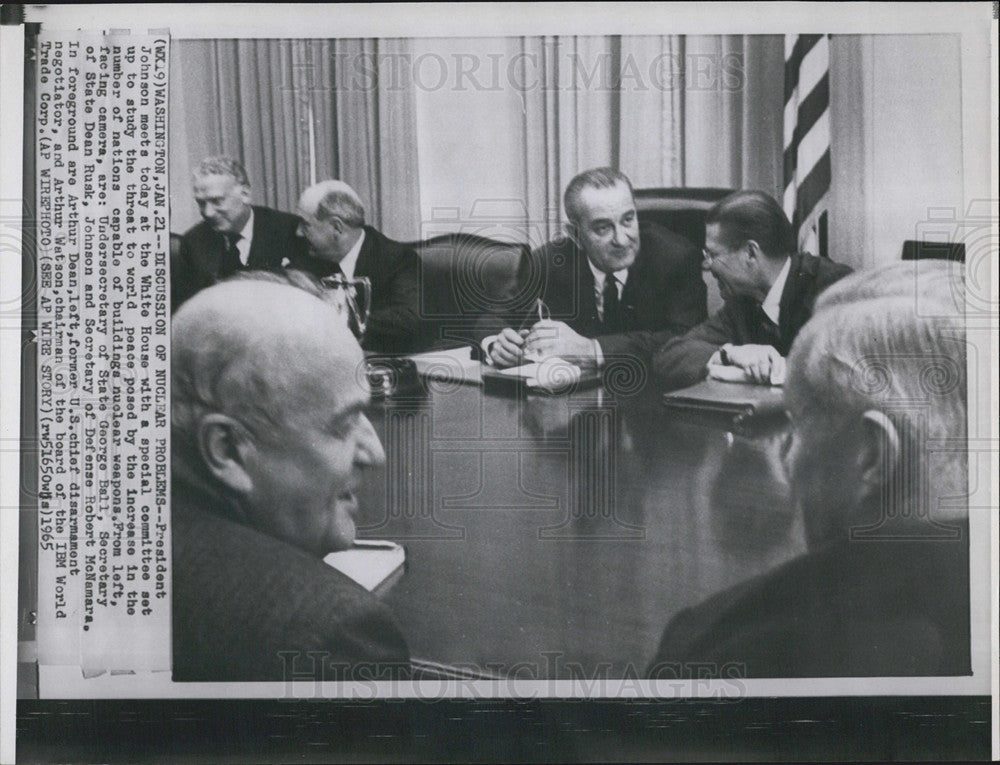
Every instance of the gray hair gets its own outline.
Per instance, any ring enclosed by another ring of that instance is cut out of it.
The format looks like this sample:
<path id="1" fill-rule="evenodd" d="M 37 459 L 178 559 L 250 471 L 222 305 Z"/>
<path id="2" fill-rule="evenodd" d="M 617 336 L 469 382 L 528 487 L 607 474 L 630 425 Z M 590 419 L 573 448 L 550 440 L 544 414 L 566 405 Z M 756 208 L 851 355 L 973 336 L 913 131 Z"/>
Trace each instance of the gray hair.
<path id="1" fill-rule="evenodd" d="M 922 261 L 895 264 L 854 274 L 838 282 L 818 299 L 814 315 L 797 336 L 789 355 L 786 395 L 805 410 L 843 421 L 873 409 L 883 413 L 894 423 L 900 436 L 902 466 L 897 470 L 917 475 L 930 469 L 928 444 L 932 441 L 951 445 L 933 460 L 933 489 L 936 497 L 964 495 L 966 490 L 967 380 L 965 330 L 961 311 L 956 311 L 956 296 L 964 293 L 964 267 L 950 263 L 938 265 Z M 893 496 L 900 501 L 913 501 L 914 482 L 896 477 Z"/>
<path id="2" fill-rule="evenodd" d="M 340 218 L 348 227 L 359 228 L 365 226 L 365 210 L 357 196 L 341 189 L 335 189 L 327 192 L 320 200 L 317 206 L 315 216 L 318 220 L 325 221 L 335 217 Z"/>
<path id="3" fill-rule="evenodd" d="M 794 231 L 783 210 L 774 198 L 760 191 L 737 191 L 718 201 L 707 213 L 705 225 L 718 224 L 720 231 L 720 236 L 729 248 L 734 249 L 751 240 L 756 241 L 762 251 L 768 258 L 775 259 L 782 258 L 795 252 L 797 245 Z"/>
<path id="4" fill-rule="evenodd" d="M 632 194 L 633 189 L 630 181 L 626 175 L 611 167 L 601 167 L 584 171 L 575 176 L 568 185 L 564 194 L 564 206 L 567 217 L 574 224 L 579 223 L 582 213 L 579 203 L 580 194 L 584 188 L 612 188 L 621 184 L 626 186 Z"/>
<path id="5" fill-rule="evenodd" d="M 322 299 L 322 288 L 302 272 L 275 273 L 260 271 L 222 282 L 197 294 L 182 306 L 173 318 L 172 369 L 172 438 L 174 452 L 192 465 L 200 463 L 192 458 L 199 453 L 198 434 L 201 421 L 208 413 L 223 413 L 237 420 L 260 442 L 272 442 L 287 429 L 289 416 L 296 408 L 295 395 L 301 386 L 299 380 L 314 353 L 313 343 L 297 343 L 287 336 L 297 327 L 313 327 L 317 333 L 324 333 L 322 343 L 356 343 L 344 326 L 342 339 L 331 327 L 318 326 L 329 307 L 323 308 L 313 297 Z M 267 325 L 274 324 L 268 335 Z"/>
<path id="6" fill-rule="evenodd" d="M 224 156 L 214 156 L 203 159 L 192 173 L 195 179 L 211 175 L 221 175 L 233 178 L 238 184 L 249 187 L 250 183 L 245 169 L 241 163 L 232 158 Z"/>

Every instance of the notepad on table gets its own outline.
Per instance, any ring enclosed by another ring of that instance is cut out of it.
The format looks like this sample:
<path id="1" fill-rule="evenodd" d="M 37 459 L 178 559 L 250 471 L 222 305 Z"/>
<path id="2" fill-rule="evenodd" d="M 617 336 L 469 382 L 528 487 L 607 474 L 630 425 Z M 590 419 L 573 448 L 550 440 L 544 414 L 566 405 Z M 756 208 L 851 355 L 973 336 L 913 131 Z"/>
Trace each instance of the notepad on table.
<path id="1" fill-rule="evenodd" d="M 471 357 L 471 348 L 467 346 L 459 348 L 426 352 L 410 356 L 416 365 L 418 373 L 425 377 L 432 379 L 473 384 L 482 384 L 482 379 L 480 371 L 481 363 Z"/>
<path id="2" fill-rule="evenodd" d="M 602 377 L 599 371 L 584 372 L 577 366 L 557 357 L 553 357 L 541 362 L 533 362 L 514 367 L 499 369 L 486 368 L 482 374 L 486 392 L 511 393 L 521 390 L 560 394 L 595 386 L 601 383 Z"/>
<path id="3" fill-rule="evenodd" d="M 381 592 L 387 589 L 401 576 L 405 562 L 405 548 L 397 543 L 385 540 L 367 540 L 357 539 L 351 548 L 325 555 L 324 562 L 349 577 L 371 592 Z"/>
<path id="4" fill-rule="evenodd" d="M 711 420 L 738 434 L 750 435 L 764 428 L 786 422 L 783 392 L 780 387 L 757 385 L 708 379 L 689 387 L 664 394 L 663 401 L 665 407 L 670 411 Z"/>

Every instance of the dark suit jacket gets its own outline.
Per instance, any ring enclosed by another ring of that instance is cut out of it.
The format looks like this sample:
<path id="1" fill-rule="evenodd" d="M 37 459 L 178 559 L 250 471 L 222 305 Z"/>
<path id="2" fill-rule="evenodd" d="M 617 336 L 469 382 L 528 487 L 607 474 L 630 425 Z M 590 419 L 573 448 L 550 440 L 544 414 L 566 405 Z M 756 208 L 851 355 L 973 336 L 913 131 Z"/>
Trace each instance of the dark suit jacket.
<path id="1" fill-rule="evenodd" d="M 656 224 L 640 223 L 640 250 L 629 272 L 621 297 L 621 310 L 625 331 L 613 334 L 605 333 L 596 306 L 594 277 L 584 254 L 570 238 L 550 242 L 532 253 L 529 273 L 523 275 L 522 283 L 538 280 L 540 287 L 537 293 L 549 308 L 552 319 L 563 321 L 582 336 L 599 339 L 606 361 L 626 357 L 647 359 L 656 345 L 655 339 L 681 334 L 706 317 L 706 289 L 701 272 L 701 256 L 696 247 L 686 239 Z M 527 315 L 522 313 L 482 322 L 480 335 L 483 339 L 503 326 L 519 327 L 526 322 L 530 325 L 536 318 L 533 307 Z"/>
<path id="2" fill-rule="evenodd" d="M 774 344 L 768 335 L 763 332 L 759 316 L 759 303 L 749 297 L 734 297 L 711 317 L 682 336 L 667 340 L 653 356 L 653 368 L 655 375 L 669 390 L 695 384 L 706 376 L 706 366 L 712 355 L 724 344 Z M 779 341 L 775 347 L 783 355 L 787 355 L 798 332 L 811 316 L 816 298 L 825 288 L 851 272 L 849 267 L 812 255 L 797 254 L 792 256 L 789 274 L 780 299 L 779 318 Z"/>
<path id="3" fill-rule="evenodd" d="M 221 264 L 226 247 L 224 236 L 211 228 L 207 222 L 202 221 L 187 231 L 182 238 L 180 250 L 171 274 L 172 294 L 172 306 L 174 310 L 182 303 L 200 290 L 230 275 L 222 271 Z M 275 270 L 280 268 L 283 259 L 297 257 L 306 250 L 303 241 L 295 234 L 300 220 L 297 216 L 264 207 L 253 206 L 254 224 L 248 263 L 248 269 Z"/>
<path id="4" fill-rule="evenodd" d="M 387 353 L 407 353 L 419 350 L 420 308 L 420 262 L 416 253 L 405 245 L 388 238 L 372 227 L 364 226 L 365 236 L 353 275 L 369 277 L 372 288 L 372 303 L 370 315 L 362 345 L 364 349 Z M 331 275 L 333 263 L 305 255 L 301 255 L 291 259 L 291 267 L 306 271 L 319 278 Z"/>
<path id="5" fill-rule="evenodd" d="M 960 540 L 938 541 L 863 540 L 839 542 L 793 560 L 777 569 L 721 593 L 676 615 L 667 626 L 648 674 L 655 679 L 698 678 L 699 667 L 709 666 L 722 677 L 779 677 L 967 675 L 971 673 L 968 536 L 963 534 Z"/>
<path id="6" fill-rule="evenodd" d="M 292 670 L 296 679 L 389 679 L 409 676 L 409 658 L 406 643 L 386 608 L 360 585 L 302 550 L 229 519 L 225 514 L 226 499 L 181 476 L 175 465 L 172 512 L 173 578 L 173 679 L 177 681 L 284 681 Z"/>

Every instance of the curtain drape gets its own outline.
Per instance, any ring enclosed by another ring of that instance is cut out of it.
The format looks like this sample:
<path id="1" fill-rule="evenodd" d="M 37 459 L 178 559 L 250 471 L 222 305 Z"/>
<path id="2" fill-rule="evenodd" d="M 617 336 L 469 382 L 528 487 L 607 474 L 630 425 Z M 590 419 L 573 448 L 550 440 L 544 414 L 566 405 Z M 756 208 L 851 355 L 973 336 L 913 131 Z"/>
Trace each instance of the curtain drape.
<path id="1" fill-rule="evenodd" d="M 560 233 L 561 193 L 573 175 L 592 166 L 610 165 L 621 169 L 637 187 L 706 186 L 759 189 L 779 195 L 782 121 L 783 43 L 781 36 L 639 36 L 635 37 L 532 37 L 521 40 L 522 68 L 518 85 L 524 84 L 524 196 L 530 221 L 545 221 L 548 238 Z M 540 86 L 529 88 L 531 73 Z"/>
<path id="2" fill-rule="evenodd" d="M 188 182 L 191 167 L 203 156 L 225 152 L 241 159 L 250 173 L 256 201 L 279 209 L 294 210 L 300 192 L 314 180 L 340 178 L 355 187 L 366 204 L 369 221 L 396 239 L 411 240 L 420 237 L 421 210 L 452 206 L 466 211 L 476 198 L 523 200 L 527 236 L 533 246 L 562 232 L 562 192 L 572 176 L 586 168 L 610 164 L 628 174 L 636 187 L 713 186 L 760 189 L 778 195 L 781 187 L 783 43 L 781 36 L 565 36 L 510 38 L 505 59 L 506 89 L 519 97 L 486 99 L 458 86 L 429 92 L 416 73 L 412 39 L 286 40 L 182 40 L 174 43 L 171 133 L 174 231 L 198 221 Z M 434 183 L 420 185 L 418 139 L 425 147 L 436 142 L 482 141 L 484 151 L 469 155 L 479 168 L 458 163 L 446 171 L 435 166 Z M 468 108 L 495 110 L 495 124 L 520 126 L 521 135 L 496 147 L 484 136 L 462 134 L 463 125 L 432 120 L 435 113 L 468 114 Z M 491 167 L 518 168 L 504 174 L 518 186 L 488 186 Z M 481 55 L 481 43 L 472 42 L 460 55 Z M 433 51 L 436 41 L 415 41 Z"/>
<path id="3" fill-rule="evenodd" d="M 412 82 L 397 76 L 390 87 L 384 87 L 383 69 L 407 55 L 409 41 L 401 40 L 182 40 L 175 43 L 180 82 L 174 81 L 179 96 L 172 100 L 173 151 L 186 156 L 172 161 L 174 230 L 182 230 L 197 220 L 189 187 L 190 171 L 204 155 L 227 154 L 243 162 L 253 185 L 255 202 L 293 212 L 302 190 L 315 181 L 337 177 L 355 188 L 365 203 L 368 221 L 396 239 L 415 239 L 419 230 L 416 142 Z"/>

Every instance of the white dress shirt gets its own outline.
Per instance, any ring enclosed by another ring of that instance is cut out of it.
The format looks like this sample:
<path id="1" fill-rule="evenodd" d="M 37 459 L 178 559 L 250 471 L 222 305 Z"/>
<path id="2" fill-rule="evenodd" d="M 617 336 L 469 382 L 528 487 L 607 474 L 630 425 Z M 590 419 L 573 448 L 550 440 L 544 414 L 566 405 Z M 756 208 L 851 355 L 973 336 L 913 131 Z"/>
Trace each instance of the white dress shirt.
<path id="1" fill-rule="evenodd" d="M 365 232 L 363 229 L 358 239 L 345 256 L 339 261 L 339 265 L 344 275 L 347 279 L 353 279 L 356 266 L 360 251 L 365 239 Z"/>
<path id="2" fill-rule="evenodd" d="M 243 267 L 247 267 L 249 262 L 249 255 L 252 244 L 254 217 L 253 209 L 251 207 L 249 216 L 243 228 L 239 233 L 240 237 L 236 244 L 240 261 Z"/>
<path id="3" fill-rule="evenodd" d="M 778 275 L 761 305 L 763 311 L 771 320 L 776 326 L 780 326 L 779 322 L 780 314 L 780 301 L 790 270 L 791 258 L 786 258 L 784 265 Z"/>

